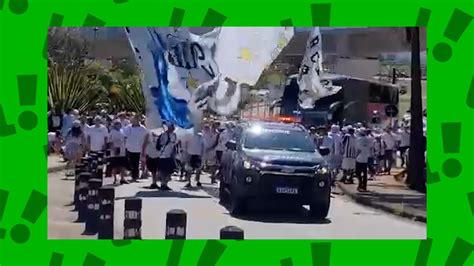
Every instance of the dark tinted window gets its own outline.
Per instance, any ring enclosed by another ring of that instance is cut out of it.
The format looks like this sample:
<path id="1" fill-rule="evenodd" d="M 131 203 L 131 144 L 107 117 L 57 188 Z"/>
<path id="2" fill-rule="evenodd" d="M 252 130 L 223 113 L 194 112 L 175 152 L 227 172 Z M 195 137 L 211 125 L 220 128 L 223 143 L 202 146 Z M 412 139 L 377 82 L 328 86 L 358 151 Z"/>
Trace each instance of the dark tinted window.
<path id="1" fill-rule="evenodd" d="M 315 146 L 313 140 L 307 132 L 303 131 L 298 131 L 281 129 L 268 129 L 257 127 L 253 127 L 246 130 L 244 142 L 244 147 L 250 149 L 284 150 L 294 151 L 309 152 L 315 152 Z"/>
<path id="2" fill-rule="evenodd" d="M 398 90 L 395 88 L 374 83 L 369 84 L 369 98 L 370 102 L 375 103 L 394 104 L 398 104 Z"/>

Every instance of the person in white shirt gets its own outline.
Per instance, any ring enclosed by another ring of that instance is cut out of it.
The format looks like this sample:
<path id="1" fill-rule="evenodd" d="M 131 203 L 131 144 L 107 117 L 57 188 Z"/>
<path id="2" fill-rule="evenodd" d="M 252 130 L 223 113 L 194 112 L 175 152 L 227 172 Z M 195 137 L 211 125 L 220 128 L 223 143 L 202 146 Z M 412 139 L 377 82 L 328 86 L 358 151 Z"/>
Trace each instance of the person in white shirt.
<path id="1" fill-rule="evenodd" d="M 160 150 L 158 169 L 158 173 L 161 183 L 160 189 L 167 191 L 171 190 L 168 185 L 168 183 L 171 179 L 171 176 L 174 172 L 176 168 L 175 155 L 175 146 L 177 141 L 177 137 L 175 133 L 174 134 L 175 127 L 173 123 L 165 123 L 166 131 L 161 134 L 158 139 Z"/>
<path id="2" fill-rule="evenodd" d="M 407 125 L 400 130 L 399 134 L 398 134 L 400 139 L 399 142 L 400 143 L 398 149 L 400 153 L 401 163 L 401 165 L 402 169 L 405 165 L 406 161 L 406 153 L 410 145 L 410 135 L 409 128 Z"/>
<path id="3" fill-rule="evenodd" d="M 216 156 L 214 149 L 212 149 L 213 143 L 214 145 L 216 141 L 215 138 L 216 135 L 212 133 L 211 127 L 207 124 L 206 123 L 203 127 L 202 131 L 205 147 L 204 156 L 203 158 L 204 166 L 208 168 L 212 168 L 214 166 L 215 160 L 215 154 Z"/>
<path id="4" fill-rule="evenodd" d="M 97 116 L 94 119 L 94 121 L 95 125 L 87 130 L 87 137 L 89 149 L 92 153 L 93 152 L 105 151 L 107 142 L 108 134 L 109 136 L 108 131 L 106 127 L 101 123 L 101 117 Z"/>
<path id="5" fill-rule="evenodd" d="M 140 123 L 140 117 L 141 116 L 137 115 L 132 118 L 131 125 L 124 130 L 124 134 L 126 138 L 126 147 L 129 166 L 131 173 L 133 183 L 134 182 L 138 182 L 139 175 L 140 169 L 140 162 L 143 145 L 145 138 L 148 133 L 147 129 L 142 125 Z"/>
<path id="6" fill-rule="evenodd" d="M 125 137 L 121 127 L 121 123 L 118 119 L 113 122 L 113 127 L 109 135 L 110 151 L 110 162 L 109 166 L 111 169 L 111 174 L 114 178 L 114 184 L 117 184 L 118 182 L 116 175 L 119 174 L 121 175 L 120 184 L 128 184 L 128 181 L 125 180 L 124 171 L 127 164 L 127 160 L 125 150 Z"/>
<path id="7" fill-rule="evenodd" d="M 158 171 L 160 151 L 157 148 L 157 143 L 159 136 L 153 132 L 149 131 L 145 138 L 142 149 L 142 163 L 145 163 L 147 168 L 152 174 L 152 184 L 150 185 L 150 189 L 157 189 L 159 188 L 157 184 L 158 180 Z"/>
<path id="8" fill-rule="evenodd" d="M 389 175 L 390 175 L 393 162 L 394 151 L 396 150 L 396 138 L 392 132 L 391 128 L 387 127 L 386 131 L 382 136 L 382 140 L 384 151 L 385 151 L 384 156 L 384 160 L 385 172 Z"/>
<path id="9" fill-rule="evenodd" d="M 183 149 L 186 160 L 186 179 L 188 183 L 186 186 L 188 188 L 192 187 L 191 182 L 191 176 L 194 171 L 195 173 L 196 186 L 200 187 L 201 185 L 200 180 L 200 176 L 202 168 L 202 159 L 204 154 L 205 146 L 203 136 L 196 128 L 193 135 L 187 138 L 184 142 Z"/>
<path id="10" fill-rule="evenodd" d="M 368 160 L 371 155 L 373 147 L 373 143 L 371 139 L 366 136 L 367 132 L 364 128 L 359 131 L 360 136 L 357 141 L 356 147 L 357 151 L 356 164 L 356 169 L 355 171 L 359 181 L 358 190 L 361 191 L 367 191 L 367 180 Z"/>
<path id="11" fill-rule="evenodd" d="M 342 161 L 342 137 L 340 133 L 340 129 L 338 125 L 332 125 L 331 128 L 331 132 L 328 133 L 328 136 L 333 140 L 334 144 L 334 150 L 329 161 L 330 168 L 333 170 L 333 175 L 336 176 L 340 172 Z"/>
<path id="12" fill-rule="evenodd" d="M 347 133 L 344 137 L 343 142 L 343 155 L 342 168 L 344 172 L 341 182 L 352 184 L 353 182 L 353 176 L 356 164 L 356 159 L 357 155 L 356 144 L 355 129 L 350 126 L 346 127 Z"/>

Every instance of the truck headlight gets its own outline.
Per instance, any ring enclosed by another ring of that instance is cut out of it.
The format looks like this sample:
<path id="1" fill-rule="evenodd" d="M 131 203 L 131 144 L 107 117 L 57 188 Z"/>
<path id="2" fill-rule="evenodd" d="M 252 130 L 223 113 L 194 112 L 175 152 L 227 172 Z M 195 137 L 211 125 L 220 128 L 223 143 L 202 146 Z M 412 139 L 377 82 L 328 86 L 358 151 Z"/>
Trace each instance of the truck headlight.
<path id="1" fill-rule="evenodd" d="M 252 167 L 252 163 L 250 161 L 246 160 L 243 162 L 243 167 L 246 169 L 250 169 Z"/>
<path id="2" fill-rule="evenodd" d="M 325 166 L 321 166 L 323 167 L 317 167 L 315 173 L 316 174 L 327 174 L 329 171 L 327 167 Z"/>
<path id="3" fill-rule="evenodd" d="M 246 159 L 243 161 L 243 165 L 244 169 L 249 170 L 247 169 L 257 168 L 257 169 L 261 168 L 265 168 L 268 164 L 264 162 L 249 160 L 251 159 Z"/>

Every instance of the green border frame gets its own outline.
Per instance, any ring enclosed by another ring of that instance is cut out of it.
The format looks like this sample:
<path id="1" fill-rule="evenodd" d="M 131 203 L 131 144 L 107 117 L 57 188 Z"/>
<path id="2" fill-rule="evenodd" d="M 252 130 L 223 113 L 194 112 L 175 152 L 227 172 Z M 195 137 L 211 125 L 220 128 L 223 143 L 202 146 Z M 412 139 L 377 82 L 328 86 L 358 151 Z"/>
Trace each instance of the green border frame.
<path id="1" fill-rule="evenodd" d="M 322 0 L 317 2 L 294 0 L 289 3 L 275 0 L 254 1 L 242 0 L 217 1 L 205 0 L 146 1 L 142 0 L 84 0 L 80 1 L 26 0 L 0 0 L 0 231 L 1 265 L 185 265 L 425 265 L 474 265 L 473 247 L 474 239 L 473 215 L 474 211 L 474 137 L 474 72 L 474 27 L 471 22 L 474 14 L 473 0 L 459 1 L 367 0 Z M 429 101 L 428 142 L 429 171 L 428 176 L 428 239 L 420 241 L 218 241 L 93 241 L 47 240 L 46 155 L 46 61 L 43 56 L 48 26 L 181 26 L 276 26 L 280 25 L 312 26 L 428 26 Z M 21 243 L 14 242 L 12 236 Z"/>

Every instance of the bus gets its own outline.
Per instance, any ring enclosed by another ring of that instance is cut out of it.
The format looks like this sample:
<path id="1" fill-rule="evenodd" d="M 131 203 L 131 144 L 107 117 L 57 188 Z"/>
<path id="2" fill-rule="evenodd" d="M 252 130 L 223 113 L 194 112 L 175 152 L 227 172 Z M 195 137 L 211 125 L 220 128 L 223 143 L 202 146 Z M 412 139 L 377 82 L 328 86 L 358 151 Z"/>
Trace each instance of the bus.
<path id="1" fill-rule="evenodd" d="M 279 115 L 291 115 L 298 116 L 301 123 L 308 127 L 312 127 L 325 126 L 329 124 L 350 124 L 360 122 L 368 124 L 374 123 L 383 126 L 389 125 L 391 119 L 385 115 L 385 110 L 386 106 L 391 105 L 398 107 L 399 97 L 399 87 L 394 85 L 376 81 L 335 74 L 323 74 L 320 81 L 326 86 L 338 86 L 342 88 L 335 94 L 320 99 L 315 102 L 314 108 L 301 110 L 298 104 L 298 98 L 299 88 L 297 82 L 297 75 L 293 75 L 289 77 L 281 100 L 275 102 L 273 109 L 279 110 Z M 373 118 L 376 113 L 377 119 Z"/>

